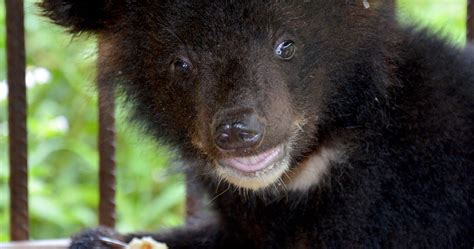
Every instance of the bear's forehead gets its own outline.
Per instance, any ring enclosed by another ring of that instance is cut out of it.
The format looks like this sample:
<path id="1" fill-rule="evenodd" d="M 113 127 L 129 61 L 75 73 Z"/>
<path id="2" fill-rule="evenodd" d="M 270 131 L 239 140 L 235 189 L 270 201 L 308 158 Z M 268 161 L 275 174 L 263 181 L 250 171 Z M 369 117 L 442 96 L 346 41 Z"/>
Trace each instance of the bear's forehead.
<path id="1" fill-rule="evenodd" d="M 189 1 L 173 1 L 173 3 L 162 5 L 154 9 L 161 13 L 155 13 L 161 15 L 174 21 L 179 21 L 180 19 L 197 21 L 229 23 L 238 20 L 242 21 L 249 20 L 259 21 L 273 17 L 277 17 L 286 12 L 290 12 L 291 9 L 296 9 L 299 4 L 295 3 L 287 3 L 275 1 L 253 1 L 243 0 L 235 1 L 223 0 L 199 1 L 195 0 Z"/>
<path id="2" fill-rule="evenodd" d="M 146 32 L 150 32 L 154 33 L 161 38 L 168 36 L 178 37 L 186 42 L 199 44 L 216 43 L 222 43 L 223 40 L 246 40 L 254 38 L 266 38 L 275 34 L 282 30 L 286 29 L 290 30 L 294 27 L 302 27 L 301 23 L 297 23 L 304 15 L 304 1 L 294 1 L 290 2 L 278 1 L 253 1 L 245 0 L 233 1 L 231 0 L 219 1 L 214 0 L 210 1 L 191 1 L 171 1 L 166 4 L 160 4 L 155 2 L 146 7 L 142 7 L 140 12 L 135 12 L 134 16 L 130 17 L 136 19 L 134 23 L 139 23 L 147 26 Z"/>

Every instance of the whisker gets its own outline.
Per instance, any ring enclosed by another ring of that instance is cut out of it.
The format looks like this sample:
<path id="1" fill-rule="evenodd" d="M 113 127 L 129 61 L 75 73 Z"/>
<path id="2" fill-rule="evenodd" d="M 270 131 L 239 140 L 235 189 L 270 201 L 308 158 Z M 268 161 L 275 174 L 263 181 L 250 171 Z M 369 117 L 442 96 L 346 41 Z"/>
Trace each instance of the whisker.
<path id="1" fill-rule="evenodd" d="M 224 191 L 217 195 L 212 199 L 208 202 L 208 205 L 212 204 L 216 199 L 226 193 L 231 187 L 229 184 L 228 186 Z"/>

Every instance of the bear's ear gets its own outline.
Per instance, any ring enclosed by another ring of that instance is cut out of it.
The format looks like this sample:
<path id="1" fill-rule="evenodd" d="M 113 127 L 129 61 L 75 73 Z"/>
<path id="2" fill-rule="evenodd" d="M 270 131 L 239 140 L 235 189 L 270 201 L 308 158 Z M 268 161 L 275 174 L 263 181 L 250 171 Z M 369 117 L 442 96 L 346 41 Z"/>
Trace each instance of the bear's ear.
<path id="1" fill-rule="evenodd" d="M 41 0 L 38 4 L 44 16 L 48 17 L 56 24 L 66 27 L 71 33 L 86 32 L 96 32 L 105 28 L 108 24 L 113 23 L 115 19 L 119 18 L 124 6 L 123 1 L 125 0 Z"/>

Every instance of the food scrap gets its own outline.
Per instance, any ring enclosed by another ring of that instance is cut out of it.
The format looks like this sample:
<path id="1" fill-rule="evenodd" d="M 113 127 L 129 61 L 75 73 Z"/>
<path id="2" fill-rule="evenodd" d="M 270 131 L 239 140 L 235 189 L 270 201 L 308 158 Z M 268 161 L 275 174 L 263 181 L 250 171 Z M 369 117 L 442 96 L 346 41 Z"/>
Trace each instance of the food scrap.
<path id="1" fill-rule="evenodd" d="M 126 249 L 168 249 L 167 245 L 163 243 L 155 241 L 153 238 L 149 237 L 144 237 L 140 239 L 136 238 L 135 238 L 127 245 Z"/>

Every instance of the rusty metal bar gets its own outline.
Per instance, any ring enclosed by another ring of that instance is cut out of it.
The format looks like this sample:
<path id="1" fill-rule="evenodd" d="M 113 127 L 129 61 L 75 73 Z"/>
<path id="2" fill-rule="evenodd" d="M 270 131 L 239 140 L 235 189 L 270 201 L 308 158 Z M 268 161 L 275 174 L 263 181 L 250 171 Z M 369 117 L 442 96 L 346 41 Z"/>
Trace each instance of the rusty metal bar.
<path id="1" fill-rule="evenodd" d="M 468 0 L 467 3 L 467 40 L 472 42 L 473 40 L 474 42 L 474 0 Z"/>
<path id="2" fill-rule="evenodd" d="M 26 124 L 27 114 L 27 107 L 25 77 L 25 49 L 24 26 L 24 17 L 23 0 L 6 0 L 7 44 L 7 61 L 8 67 L 7 78 L 9 91 L 8 100 L 9 137 L 10 177 L 9 183 L 10 187 L 10 233 L 11 239 L 15 241 L 22 240 L 27 240 L 29 236 L 28 193 L 28 177 L 27 154 L 27 128 Z"/>
<path id="3" fill-rule="evenodd" d="M 100 162 L 99 177 L 99 190 L 100 194 L 99 209 L 99 223 L 100 225 L 112 228 L 115 226 L 116 218 L 115 202 L 116 186 L 116 179 L 115 140 L 115 110 L 114 91 L 106 79 L 101 78 L 99 73 L 98 81 L 99 97 L 99 139 L 98 137 Z M 99 61 L 98 65 L 100 73 L 101 64 Z M 99 56 L 102 50 L 99 45 Z"/>

